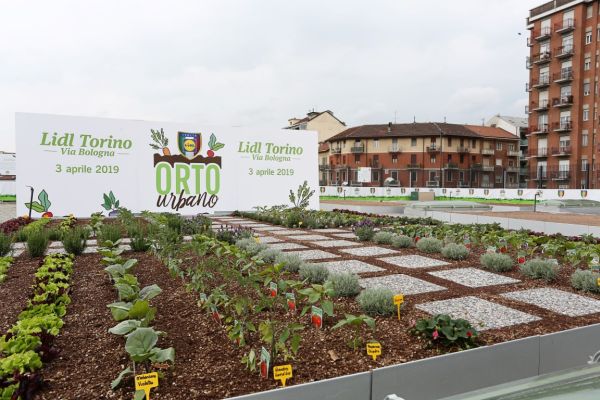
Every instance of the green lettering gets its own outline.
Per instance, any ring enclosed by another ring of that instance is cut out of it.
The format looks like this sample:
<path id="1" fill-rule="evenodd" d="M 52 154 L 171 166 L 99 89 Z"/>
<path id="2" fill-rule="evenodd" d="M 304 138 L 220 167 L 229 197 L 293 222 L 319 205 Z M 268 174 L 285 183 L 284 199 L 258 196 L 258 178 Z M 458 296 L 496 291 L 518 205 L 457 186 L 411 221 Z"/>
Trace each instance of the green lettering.
<path id="1" fill-rule="evenodd" d="M 189 186 L 187 182 L 190 176 L 190 171 L 187 164 L 181 164 L 177 163 L 175 166 L 175 178 L 176 192 L 180 193 L 183 189 L 186 194 L 190 194 Z"/>
<path id="2" fill-rule="evenodd" d="M 165 195 L 171 192 L 171 169 L 169 164 L 161 162 L 157 165 L 155 169 L 156 187 L 157 192 L 162 195 Z M 162 182 L 166 185 L 163 187 Z"/>

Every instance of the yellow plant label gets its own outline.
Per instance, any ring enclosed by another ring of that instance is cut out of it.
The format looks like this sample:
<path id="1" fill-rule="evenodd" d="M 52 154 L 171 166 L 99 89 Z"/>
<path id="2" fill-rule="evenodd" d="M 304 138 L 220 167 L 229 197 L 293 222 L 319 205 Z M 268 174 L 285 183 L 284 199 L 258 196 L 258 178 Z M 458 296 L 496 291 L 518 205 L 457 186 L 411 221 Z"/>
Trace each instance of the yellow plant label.
<path id="1" fill-rule="evenodd" d="M 382 349 L 381 344 L 377 342 L 372 342 L 374 343 L 367 343 L 366 345 L 367 353 L 370 357 L 371 355 L 374 361 L 377 357 L 378 356 L 382 354 Z"/>
<path id="2" fill-rule="evenodd" d="M 154 372 L 155 373 L 151 373 L 140 375 L 135 375 L 135 387 L 136 391 L 139 390 L 143 390 L 146 396 L 146 400 L 150 400 L 150 392 L 151 388 L 159 387 L 158 373 Z"/>
<path id="3" fill-rule="evenodd" d="M 396 294 L 398 295 L 394 295 L 394 303 L 395 305 L 399 305 L 403 303 L 404 302 L 404 298 L 403 294 Z"/>
<path id="4" fill-rule="evenodd" d="M 280 380 L 284 388 L 286 385 L 286 380 L 292 378 L 292 366 L 288 364 L 288 365 L 273 366 L 273 376 L 275 380 Z"/>
<path id="5" fill-rule="evenodd" d="M 600 278 L 597 278 L 597 286 L 599 286 L 600 288 Z"/>

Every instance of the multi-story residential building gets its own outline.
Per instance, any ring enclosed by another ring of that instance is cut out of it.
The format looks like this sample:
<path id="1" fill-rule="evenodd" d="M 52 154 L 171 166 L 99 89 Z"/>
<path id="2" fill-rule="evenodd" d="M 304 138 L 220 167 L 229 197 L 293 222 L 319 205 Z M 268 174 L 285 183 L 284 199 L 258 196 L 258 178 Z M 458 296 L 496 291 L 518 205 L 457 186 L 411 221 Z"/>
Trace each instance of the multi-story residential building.
<path id="1" fill-rule="evenodd" d="M 314 111 L 309 112 L 306 117 L 300 119 L 298 118 L 292 118 L 288 120 L 289 125 L 284 129 L 303 130 L 310 130 L 318 132 L 319 143 L 323 143 L 328 139 L 346 129 L 347 128 L 344 122 L 340 120 L 329 110 L 318 112 Z"/>
<path id="2" fill-rule="evenodd" d="M 439 123 L 419 123 L 397 124 L 390 123 L 386 125 L 366 125 L 350 128 L 334 136 L 327 141 L 329 145 L 329 165 L 326 169 L 321 167 L 322 184 L 333 185 L 397 186 L 414 187 L 454 187 L 517 188 L 519 183 L 519 138 L 503 129 L 493 127 Z M 370 180 L 366 181 L 359 179 L 359 171 L 367 167 L 370 171 Z"/>
<path id="3" fill-rule="evenodd" d="M 501 128 L 509 132 L 514 134 L 520 138 L 520 170 L 519 185 L 523 188 L 527 187 L 529 175 L 528 154 L 528 119 L 526 118 L 510 116 L 506 116 L 498 114 L 489 119 L 486 123 L 486 126 L 489 126 Z"/>
<path id="4" fill-rule="evenodd" d="M 531 10 L 528 20 L 530 54 L 526 64 L 530 71 L 530 79 L 526 89 L 529 93 L 529 152 L 530 176 L 529 187 L 552 188 L 600 188 L 599 176 L 594 173 L 598 151 L 597 133 L 598 119 L 597 115 L 600 29 L 600 5 L 598 1 L 588 0 L 554 0 Z"/>

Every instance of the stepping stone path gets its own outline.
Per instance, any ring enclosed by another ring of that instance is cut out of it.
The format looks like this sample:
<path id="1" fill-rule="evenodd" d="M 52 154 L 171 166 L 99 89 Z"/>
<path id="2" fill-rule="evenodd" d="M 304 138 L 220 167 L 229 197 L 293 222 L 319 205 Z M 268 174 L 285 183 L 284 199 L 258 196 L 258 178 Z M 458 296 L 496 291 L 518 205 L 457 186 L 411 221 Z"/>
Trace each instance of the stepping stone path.
<path id="1" fill-rule="evenodd" d="M 278 243 L 283 241 L 279 239 L 274 237 L 268 236 L 263 236 L 259 235 L 260 237 L 259 242 L 268 244 L 271 243 Z"/>
<path id="2" fill-rule="evenodd" d="M 327 228 L 323 229 L 316 229 L 315 232 L 322 233 L 343 233 L 348 232 L 347 230 L 334 228 Z"/>
<path id="3" fill-rule="evenodd" d="M 280 242 L 282 243 L 274 243 L 268 244 L 269 248 L 280 250 L 284 250 L 303 249 L 307 249 L 307 247 L 296 243 Z"/>
<path id="4" fill-rule="evenodd" d="M 378 260 L 400 267 L 414 269 L 427 268 L 450 265 L 446 262 L 442 261 L 418 255 L 407 255 L 405 256 L 400 256 L 380 258 Z"/>
<path id="5" fill-rule="evenodd" d="M 399 274 L 395 274 L 372 278 L 359 279 L 360 286 L 364 288 L 386 288 L 390 289 L 395 293 L 401 293 L 405 295 L 410 295 L 437 291 L 446 290 L 444 287 L 416 278 L 407 275 Z"/>
<path id="6" fill-rule="evenodd" d="M 327 262 L 319 263 L 323 266 L 331 273 L 340 273 L 344 272 L 355 273 L 364 273 L 377 272 L 384 271 L 384 269 L 358 260 L 347 260 L 343 261 L 339 261 Z"/>
<path id="7" fill-rule="evenodd" d="M 434 276 L 454 282 L 467 287 L 480 287 L 516 283 L 520 282 L 519 280 L 485 271 L 474 268 L 458 268 L 460 269 L 445 270 L 443 271 L 429 272 L 429 274 Z"/>
<path id="8" fill-rule="evenodd" d="M 266 225 L 268 226 L 252 228 L 255 229 L 257 231 L 266 231 L 268 232 L 273 231 L 273 232 L 277 231 L 281 231 L 288 230 L 287 228 L 281 227 L 272 226 Z"/>
<path id="9" fill-rule="evenodd" d="M 356 235 L 354 233 L 350 232 L 346 233 L 334 234 L 332 235 L 334 236 L 347 239 L 356 239 Z"/>
<path id="10" fill-rule="evenodd" d="M 360 244 L 355 242 L 344 240 L 322 240 L 324 241 L 309 242 L 312 244 L 318 246 L 330 248 L 335 247 L 345 247 L 356 246 Z M 304 240 L 304 236 L 302 239 Z"/>
<path id="11" fill-rule="evenodd" d="M 357 256 L 368 257 L 373 256 L 377 256 L 387 254 L 391 254 L 398 253 L 397 251 L 385 248 L 374 246 L 364 247 L 349 249 L 343 249 L 339 251 Z"/>
<path id="12" fill-rule="evenodd" d="M 305 235 L 301 235 L 299 238 L 298 235 L 290 236 L 289 238 L 293 240 L 304 240 L 309 241 L 326 240 L 330 239 L 329 237 L 321 235 L 307 234 Z"/>
<path id="13" fill-rule="evenodd" d="M 415 307 L 432 315 L 439 314 L 447 314 L 456 319 L 461 318 L 469 321 L 476 330 L 484 330 L 509 326 L 541 320 L 541 318 L 473 296 L 462 297 L 420 304 Z"/>
<path id="14" fill-rule="evenodd" d="M 313 260 L 333 258 L 338 258 L 341 256 L 331 253 L 320 250 L 305 250 L 303 251 L 297 251 L 289 252 L 289 254 L 295 254 L 299 256 L 303 260 Z"/>
<path id="15" fill-rule="evenodd" d="M 600 301 L 580 295 L 567 292 L 556 289 L 548 288 L 533 289 L 511 292 L 502 294 L 502 297 L 522 302 L 552 311 L 556 313 L 573 317 L 597 313 L 600 313 Z"/>
<path id="16" fill-rule="evenodd" d="M 296 236 L 303 235 L 308 235 L 308 232 L 300 230 L 293 230 L 287 229 L 289 230 L 283 230 L 273 231 L 274 234 L 279 235 L 289 236 L 294 235 L 298 235 Z"/>

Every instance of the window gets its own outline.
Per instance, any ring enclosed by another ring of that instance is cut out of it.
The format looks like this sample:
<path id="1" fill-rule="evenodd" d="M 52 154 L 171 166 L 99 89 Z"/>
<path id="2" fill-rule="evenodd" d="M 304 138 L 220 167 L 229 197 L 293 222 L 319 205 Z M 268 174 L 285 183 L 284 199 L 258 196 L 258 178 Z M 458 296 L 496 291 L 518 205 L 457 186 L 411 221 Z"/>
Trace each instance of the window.
<path id="1" fill-rule="evenodd" d="M 410 172 L 410 176 L 411 182 L 416 182 L 417 178 L 417 171 L 413 170 Z"/>
<path id="2" fill-rule="evenodd" d="M 476 139 L 472 139 L 471 143 L 471 147 L 474 148 L 476 148 Z"/>
<path id="3" fill-rule="evenodd" d="M 411 146 L 413 147 L 417 146 L 417 139 L 415 138 L 411 138 Z"/>
<path id="4" fill-rule="evenodd" d="M 465 178 L 464 180 L 465 173 L 464 175 L 464 171 L 459 171 L 459 180 L 462 182 L 464 182 Z"/>
<path id="5" fill-rule="evenodd" d="M 342 156 L 342 164 L 346 164 L 346 156 L 344 156 L 346 155 Z"/>
<path id="6" fill-rule="evenodd" d="M 516 146 L 512 143 L 509 143 L 508 146 L 508 151 L 514 151 L 515 147 Z"/>
<path id="7" fill-rule="evenodd" d="M 462 137 L 460 140 L 460 147 L 464 147 L 464 140 Z"/>
<path id="8" fill-rule="evenodd" d="M 588 132 L 589 131 L 586 130 L 582 131 L 582 137 L 581 146 L 584 147 L 588 145 Z"/>
<path id="9" fill-rule="evenodd" d="M 585 44 L 587 45 L 592 43 L 592 31 L 587 31 L 585 34 Z"/>
<path id="10" fill-rule="evenodd" d="M 588 19 L 592 18 L 593 12 L 593 5 L 588 5 L 586 9 L 586 19 Z"/>
<path id="11" fill-rule="evenodd" d="M 360 154 L 355 154 L 355 163 L 358 164 L 360 163 Z"/>
<path id="12" fill-rule="evenodd" d="M 447 170 L 447 182 L 451 182 L 452 180 L 452 170 Z"/>
<path id="13" fill-rule="evenodd" d="M 462 153 L 460 156 L 460 162 L 461 164 L 465 162 L 464 157 L 464 156 Z"/>
<path id="14" fill-rule="evenodd" d="M 449 154 L 447 156 L 447 161 L 448 163 L 452 162 L 452 156 L 453 155 Z"/>
<path id="15" fill-rule="evenodd" d="M 374 166 L 378 166 L 379 162 L 379 157 L 378 155 L 374 155 L 373 158 L 373 164 Z"/>
<path id="16" fill-rule="evenodd" d="M 495 159 L 495 165 L 497 166 L 501 166 L 503 165 L 502 160 L 503 159 Z"/>
<path id="17" fill-rule="evenodd" d="M 500 142 L 496 142 L 496 149 L 497 151 L 501 151 L 502 149 L 502 143 Z"/>
<path id="18" fill-rule="evenodd" d="M 435 164 L 436 163 L 436 159 L 435 155 L 434 155 L 430 157 L 430 162 L 431 164 Z"/>
<path id="19" fill-rule="evenodd" d="M 437 179 L 436 172 L 434 171 L 430 171 L 429 176 L 429 180 L 432 181 L 436 181 Z"/>
<path id="20" fill-rule="evenodd" d="M 586 96 L 590 95 L 590 84 L 589 82 L 585 82 L 583 85 L 583 92 L 584 96 Z"/>
<path id="21" fill-rule="evenodd" d="M 398 171 L 394 170 L 390 172 L 390 174 L 391 178 L 395 180 L 396 181 L 398 181 Z"/>
<path id="22" fill-rule="evenodd" d="M 581 170 L 582 172 L 586 172 L 588 169 L 588 160 L 586 159 L 582 159 L 581 162 Z"/>
<path id="23" fill-rule="evenodd" d="M 379 139 L 374 139 L 374 148 L 378 149 L 379 147 Z"/>
<path id="24" fill-rule="evenodd" d="M 373 170 L 372 173 L 372 182 L 379 182 L 379 170 Z"/>
<path id="25" fill-rule="evenodd" d="M 393 164 L 397 164 L 398 160 L 398 159 L 397 155 L 392 155 L 392 162 Z"/>
<path id="26" fill-rule="evenodd" d="M 589 55 L 585 57 L 584 62 L 584 70 L 590 70 L 591 68 L 591 55 L 590 57 Z"/>
<path id="27" fill-rule="evenodd" d="M 417 158 L 416 154 L 411 154 L 411 164 L 416 164 L 417 162 Z"/>
<path id="28" fill-rule="evenodd" d="M 431 137 L 431 144 L 435 144 L 436 142 L 436 137 Z"/>
<path id="29" fill-rule="evenodd" d="M 589 107 L 588 105 L 584 105 L 583 108 L 583 118 L 582 116 L 583 121 L 589 121 Z"/>
<path id="30" fill-rule="evenodd" d="M 501 184 L 502 182 L 502 175 L 495 175 L 495 183 L 497 184 Z"/>
<path id="31" fill-rule="evenodd" d="M 452 145 L 452 139 L 450 136 L 448 139 L 448 147 L 451 147 Z"/>

